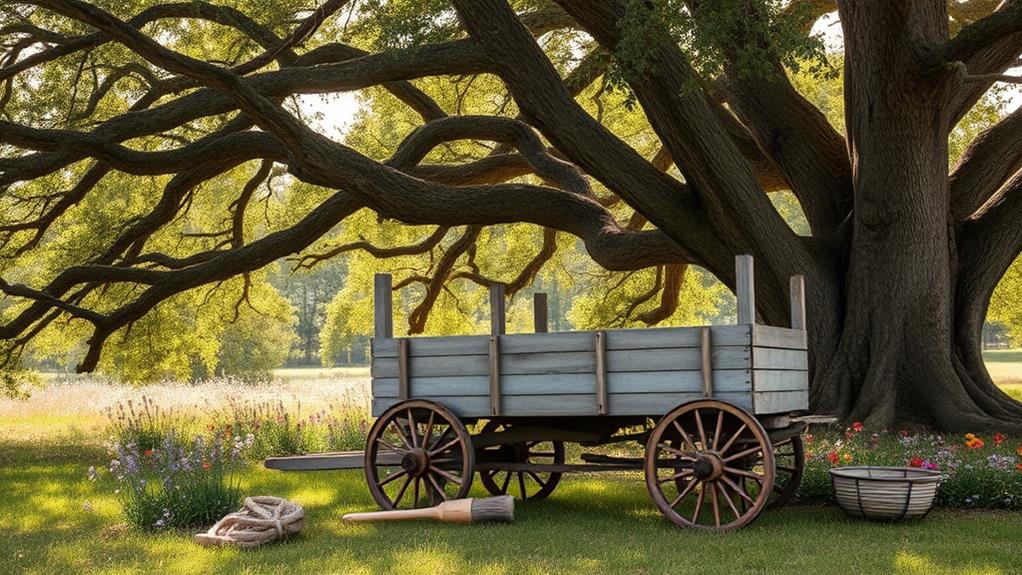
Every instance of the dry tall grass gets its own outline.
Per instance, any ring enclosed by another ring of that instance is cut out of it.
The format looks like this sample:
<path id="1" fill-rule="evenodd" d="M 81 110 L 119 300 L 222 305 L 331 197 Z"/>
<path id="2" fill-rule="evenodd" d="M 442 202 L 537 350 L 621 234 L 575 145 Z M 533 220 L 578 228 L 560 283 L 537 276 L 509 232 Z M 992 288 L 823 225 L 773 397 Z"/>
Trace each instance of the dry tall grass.
<path id="1" fill-rule="evenodd" d="M 366 368 L 335 368 L 337 369 L 280 370 L 273 380 L 253 383 L 227 378 L 213 379 L 194 384 L 175 382 L 139 387 L 121 385 L 96 377 L 46 377 L 43 387 L 31 390 L 31 396 L 24 400 L 0 398 L 0 440 L 22 441 L 68 437 L 84 439 L 95 436 L 107 423 L 106 409 L 131 401 L 138 405 L 144 395 L 163 410 L 172 410 L 183 415 L 199 415 L 226 405 L 231 401 L 281 402 L 289 412 L 307 414 L 342 405 L 361 410 L 369 417 L 369 374 Z"/>

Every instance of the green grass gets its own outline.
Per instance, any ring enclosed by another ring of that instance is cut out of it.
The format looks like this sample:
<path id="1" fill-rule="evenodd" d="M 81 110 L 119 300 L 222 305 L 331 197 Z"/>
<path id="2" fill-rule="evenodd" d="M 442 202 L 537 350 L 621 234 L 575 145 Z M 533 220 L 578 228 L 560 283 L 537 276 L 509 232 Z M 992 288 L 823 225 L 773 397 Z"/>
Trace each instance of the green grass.
<path id="1" fill-rule="evenodd" d="M 0 445 L 0 569 L 0 573 L 287 573 L 562 573 L 898 573 L 911 574 L 970 573 L 997 574 L 1022 572 L 1017 553 L 1019 529 L 1018 514 L 936 511 L 923 521 L 904 524 L 878 524 L 849 520 L 837 508 L 799 507 L 765 513 L 756 523 L 734 534 L 718 535 L 676 529 L 654 510 L 637 474 L 600 479 L 589 476 L 568 476 L 549 501 L 517 507 L 514 524 L 463 526 L 423 523 L 345 525 L 339 518 L 346 512 L 373 508 L 359 471 L 284 473 L 252 468 L 243 475 L 244 492 L 280 494 L 304 505 L 308 516 L 304 533 L 292 541 L 250 552 L 206 549 L 191 543 L 189 531 L 146 535 L 126 528 L 107 485 L 85 480 L 86 466 L 103 461 L 103 452 L 75 445 L 7 443 Z"/>

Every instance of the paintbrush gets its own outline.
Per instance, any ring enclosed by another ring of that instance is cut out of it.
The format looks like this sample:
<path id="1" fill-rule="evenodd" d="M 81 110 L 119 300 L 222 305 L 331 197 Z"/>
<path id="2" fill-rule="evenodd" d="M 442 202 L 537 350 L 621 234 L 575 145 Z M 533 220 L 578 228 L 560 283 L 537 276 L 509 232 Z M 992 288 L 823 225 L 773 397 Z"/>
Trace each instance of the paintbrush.
<path id="1" fill-rule="evenodd" d="M 451 523 L 506 522 L 514 521 L 514 504 L 512 496 L 505 495 L 495 497 L 459 499 L 446 501 L 436 506 L 422 509 L 394 510 L 360 513 L 350 513 L 343 516 L 344 521 L 391 521 L 429 518 Z"/>

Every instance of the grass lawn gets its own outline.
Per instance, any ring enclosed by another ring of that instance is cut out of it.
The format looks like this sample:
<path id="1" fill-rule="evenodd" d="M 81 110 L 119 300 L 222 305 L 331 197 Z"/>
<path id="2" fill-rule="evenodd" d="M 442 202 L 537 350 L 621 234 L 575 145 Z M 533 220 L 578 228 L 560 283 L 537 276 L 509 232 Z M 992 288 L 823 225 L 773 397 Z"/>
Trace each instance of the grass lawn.
<path id="1" fill-rule="evenodd" d="M 114 497 L 103 484 L 85 480 L 86 465 L 103 460 L 103 452 L 66 445 L 6 444 L 0 450 L 0 573 L 320 573 L 477 573 L 484 574 L 551 573 L 900 573 L 909 574 L 972 573 L 994 574 L 1022 572 L 1018 551 L 1020 528 L 1017 514 L 936 511 L 924 521 L 906 524 L 877 524 L 848 520 L 837 508 L 799 507 L 764 513 L 756 523 L 734 534 L 716 535 L 676 529 L 654 510 L 637 474 L 603 478 L 576 476 L 566 478 L 548 502 L 518 507 L 516 523 L 503 525 L 454 526 L 429 523 L 345 525 L 339 519 L 346 512 L 373 508 L 359 471 L 285 473 L 253 468 L 243 475 L 244 492 L 281 494 L 302 503 L 307 511 L 307 530 L 296 540 L 254 551 L 210 550 L 191 543 L 188 533 L 139 534 L 123 526 Z"/>
<path id="2" fill-rule="evenodd" d="M 251 387 L 229 382 L 202 386 L 173 385 L 133 390 L 88 381 L 52 382 L 26 402 L 0 399 L 0 575 L 19 573 L 345 573 L 500 573 L 804 573 L 809 574 L 890 573 L 913 574 L 966 573 L 998 574 L 1021 573 L 1022 518 L 1018 513 L 935 511 L 923 521 L 904 524 L 875 524 L 847 519 L 837 508 L 799 506 L 765 513 L 751 526 L 726 536 L 676 529 L 653 508 L 639 474 L 567 476 L 548 501 L 516 507 L 517 522 L 507 525 L 452 526 L 430 523 L 344 525 L 339 518 L 348 511 L 374 509 L 360 471 L 282 473 L 253 466 L 242 473 L 243 493 L 285 495 L 306 507 L 307 525 L 302 535 L 289 542 L 249 552 L 204 549 L 190 542 L 190 532 L 146 534 L 129 529 L 122 519 L 110 484 L 86 480 L 86 468 L 108 462 L 101 444 L 104 407 L 144 392 L 160 405 L 184 411 L 201 410 L 233 396 L 301 403 L 304 414 L 336 401 L 365 397 L 365 370 L 281 372 L 286 380 L 275 385 Z M 993 352 L 987 356 L 994 376 L 1022 399 L 1022 352 Z"/>

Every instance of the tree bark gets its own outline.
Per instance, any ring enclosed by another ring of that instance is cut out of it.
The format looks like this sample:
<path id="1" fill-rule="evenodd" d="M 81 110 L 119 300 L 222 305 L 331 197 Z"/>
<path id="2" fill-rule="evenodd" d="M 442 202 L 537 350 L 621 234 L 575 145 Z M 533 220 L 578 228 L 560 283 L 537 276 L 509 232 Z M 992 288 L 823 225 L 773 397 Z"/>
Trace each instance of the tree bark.
<path id="1" fill-rule="evenodd" d="M 1022 421 L 991 401 L 977 401 L 981 394 L 974 377 L 988 382 L 977 344 L 986 304 L 969 297 L 963 303 L 958 297 L 958 266 L 954 230 L 948 218 L 949 197 L 947 153 L 948 116 L 943 109 L 947 80 L 922 68 L 917 50 L 920 44 L 936 44 L 946 37 L 947 16 L 943 2 L 916 3 L 902 10 L 876 11 L 869 2 L 845 2 L 840 5 L 846 45 L 846 111 L 855 193 L 854 217 L 844 318 L 837 353 L 814 386 L 813 405 L 819 411 L 832 411 L 878 429 L 911 423 L 949 430 L 975 430 L 995 425 L 1003 428 L 1022 429 Z M 973 308 L 959 314 L 962 303 Z"/>

